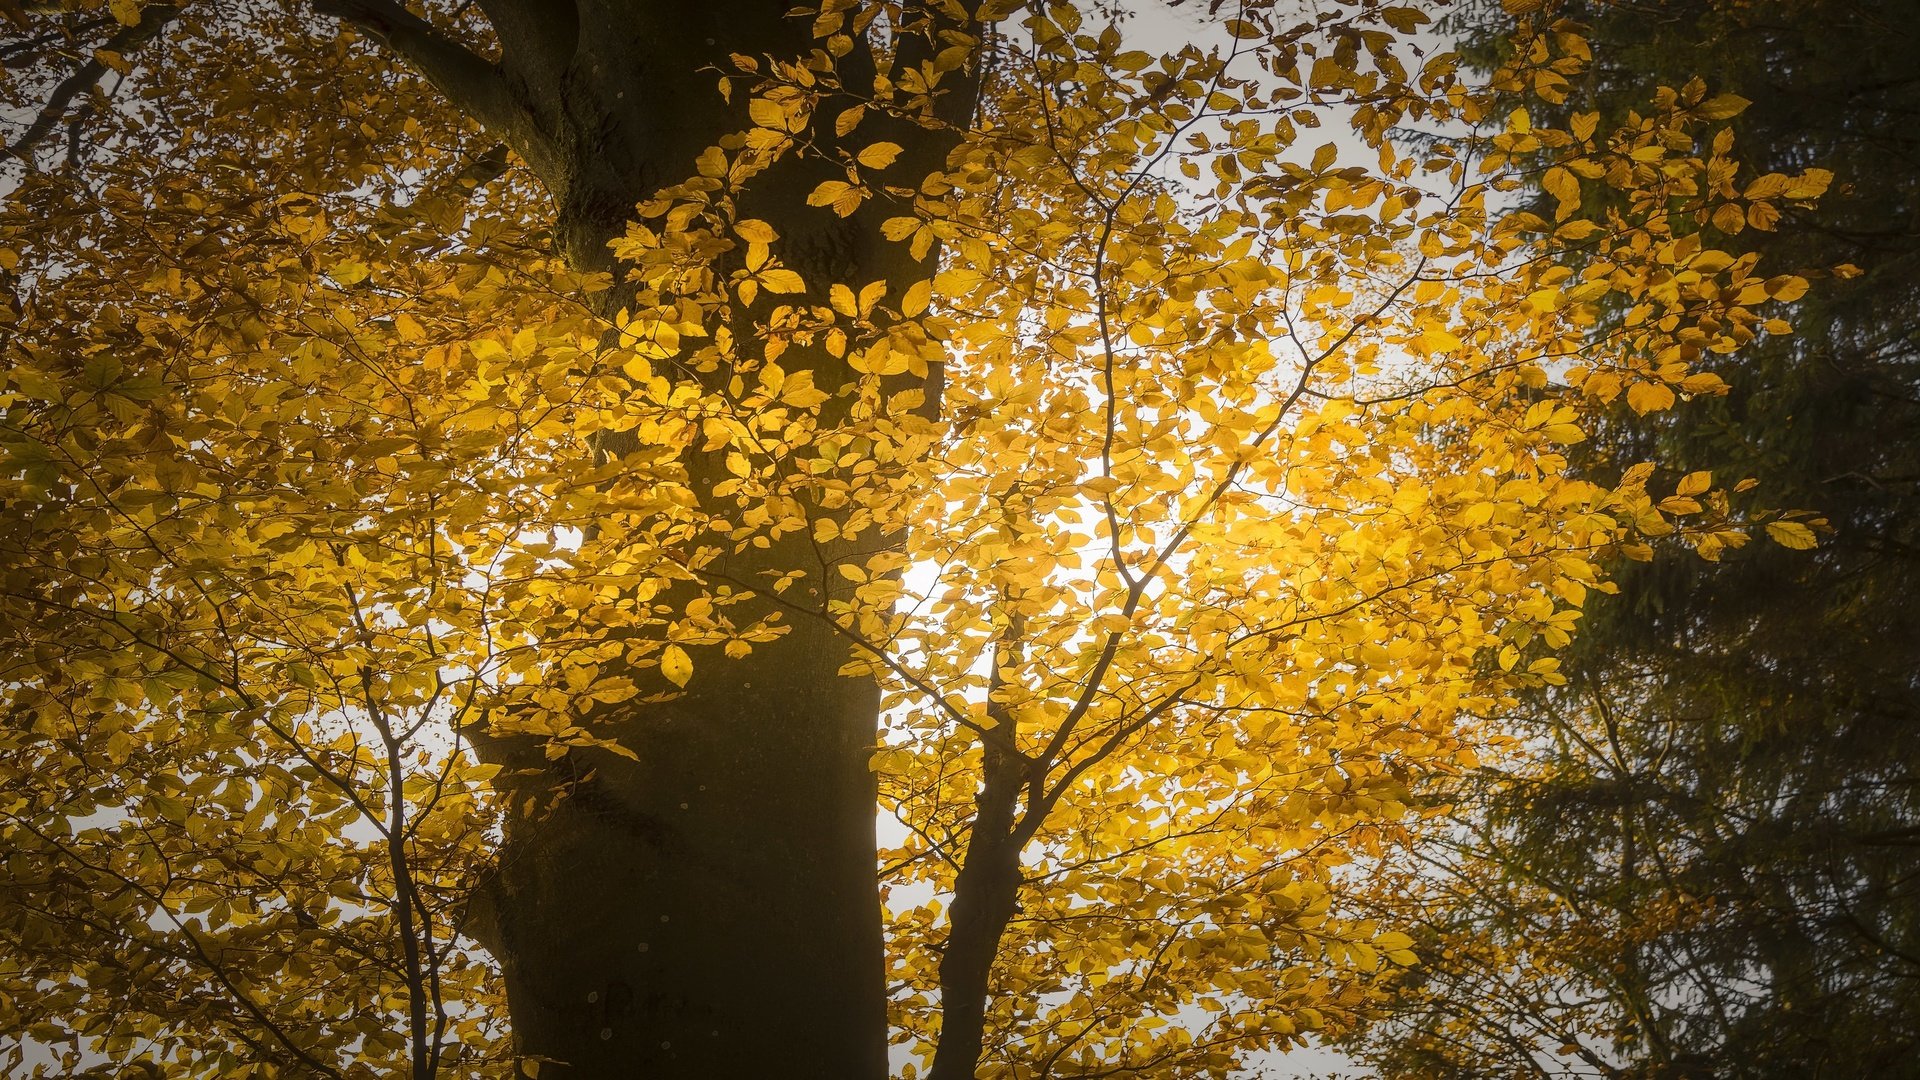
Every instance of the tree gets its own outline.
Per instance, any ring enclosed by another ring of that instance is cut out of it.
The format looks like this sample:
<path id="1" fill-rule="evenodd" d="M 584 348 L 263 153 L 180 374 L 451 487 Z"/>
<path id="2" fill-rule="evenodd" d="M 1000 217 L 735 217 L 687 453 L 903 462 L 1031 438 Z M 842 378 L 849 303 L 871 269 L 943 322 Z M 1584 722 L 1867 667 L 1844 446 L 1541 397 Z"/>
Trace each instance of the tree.
<path id="1" fill-rule="evenodd" d="M 1744 189 L 1776 183 L 1764 174 L 1817 164 L 1838 173 L 1836 189 L 1814 206 L 1704 223 L 1704 243 L 1750 252 L 1820 279 L 1793 315 L 1798 332 L 1728 356 L 1719 368 L 1735 388 L 1696 424 L 1623 416 L 1595 426 L 1584 474 L 1603 477 L 1623 463 L 1658 455 L 1682 471 L 1736 461 L 1779 503 L 1816 508 L 1834 528 L 1816 551 L 1745 550 L 1717 564 L 1655 564 L 1619 575 L 1622 594 L 1595 608 L 1567 664 L 1569 686 L 1534 698 L 1507 719 L 1527 748 L 1444 798 L 1460 807 L 1461 830 L 1423 850 L 1408 908 L 1427 906 L 1435 948 L 1452 952 L 1405 995 L 1400 1015 L 1370 1041 L 1390 1076 L 1487 1075 L 1493 1065 L 1529 1077 L 1564 1068 L 1631 1076 L 1905 1075 L 1920 1031 L 1916 982 L 1915 808 L 1913 551 L 1915 246 L 1909 173 L 1917 147 L 1902 118 L 1913 109 L 1911 5 L 1672 3 L 1630 14 L 1599 5 L 1556 5 L 1550 17 L 1581 20 L 1602 56 L 1565 108 L 1617 115 L 1646 81 L 1693 69 L 1745 101 L 1734 123 L 1758 173 Z M 1482 48 L 1495 49 L 1510 25 L 1480 29 Z"/>
<path id="2" fill-rule="evenodd" d="M 1489 119 L 1486 96 L 1413 40 L 1422 12 L 1366 3 L 1305 19 L 1253 4 L 1221 23 L 1221 45 L 1146 54 L 1099 12 L 950 3 L 721 8 L 498 2 L 409 11 L 379 0 L 225 7 L 116 2 L 15 17 L 10 101 L 33 117 L 10 147 L 23 169 L 0 230 L 10 290 L 5 438 L 7 960 L 0 1008 L 28 1039 L 163 1075 L 880 1076 L 891 1025 L 933 1075 L 1221 1075 L 1246 1053 L 1352 1023 L 1381 963 L 1411 963 L 1407 936 L 1338 908 L 1341 870 L 1403 824 L 1409 783 L 1475 760 L 1468 717 L 1546 679 L 1607 554 L 1644 533 L 1726 544 L 1735 517 L 1650 499 L 1641 472 L 1607 487 L 1570 476 L 1564 446 L 1616 395 L 1649 412 L 1723 387 L 1696 363 L 1761 334 L 1760 305 L 1805 287 L 1677 234 L 1675 220 L 1818 194 L 1819 173 L 1751 198 L 1733 188 L 1714 98 L 1668 90 L 1610 135 Z M 1605 220 L 1496 209 L 1542 153 L 1620 193 Z M 1397 146 L 1389 132 L 1405 123 L 1502 126 L 1490 155 Z M 1503 74 L 1548 92 L 1584 47 L 1565 33 Z M 1339 115 L 1377 166 L 1298 144 Z M 876 804 L 908 830 L 876 868 Z M 1592 334 L 1611 296 L 1647 317 Z M 881 914 L 903 885 L 935 894 Z"/>

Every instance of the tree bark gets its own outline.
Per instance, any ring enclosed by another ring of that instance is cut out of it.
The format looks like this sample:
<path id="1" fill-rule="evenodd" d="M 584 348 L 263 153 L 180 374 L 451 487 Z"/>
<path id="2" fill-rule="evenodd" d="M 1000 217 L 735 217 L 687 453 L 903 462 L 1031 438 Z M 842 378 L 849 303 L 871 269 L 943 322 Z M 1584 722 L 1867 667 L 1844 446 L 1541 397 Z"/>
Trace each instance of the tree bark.
<path id="1" fill-rule="evenodd" d="M 877 739 L 878 689 L 837 673 L 851 653 L 830 626 L 789 621 L 792 632 L 741 660 L 703 663 L 683 696 L 667 704 L 618 707 L 593 722 L 639 756 L 637 763 L 594 750 L 547 762 L 537 747 L 505 748 L 525 774 L 506 792 L 510 809 L 496 873 L 477 896 L 489 946 L 502 964 L 517 1047 L 543 1079 L 770 1077 L 875 1080 L 885 1076 L 885 991 L 870 756 Z M 696 156 L 726 133 L 749 127 L 743 93 L 724 102 L 716 85 L 732 54 L 797 58 L 816 48 L 809 20 L 789 18 L 790 0 L 693 5 L 612 0 L 482 0 L 502 50 L 493 62 L 388 0 L 314 0 L 381 41 L 516 152 L 543 180 L 555 201 L 554 243 L 578 269 L 620 271 L 606 243 L 623 232 L 637 202 L 694 174 Z M 846 219 L 806 205 L 806 195 L 838 166 L 791 157 L 755 179 L 740 212 L 771 222 L 783 236 L 777 252 L 823 303 L 828 284 L 888 281 L 893 296 L 932 273 L 932 256 L 917 260 L 879 234 L 880 221 L 909 209 L 877 201 Z M 902 161 L 922 175 L 941 166 L 956 135 L 892 118 L 863 123 L 859 140 L 885 138 L 907 148 Z M 736 559 L 727 574 L 750 582 L 761 568 L 818 566 L 812 547 L 791 541 Z M 844 86 L 871 87 L 876 60 L 863 40 L 840 64 Z M 849 374 L 823 353 L 810 358 L 817 384 L 831 389 Z M 963 124 L 977 89 L 967 82 L 944 107 Z M 839 105 L 822 109 L 814 140 L 831 147 Z M 708 466 L 689 461 L 696 484 Z"/>
<path id="2" fill-rule="evenodd" d="M 973 1080 L 984 1048 L 986 1011 L 993 965 L 1002 936 L 1016 911 L 1022 876 L 1020 861 L 1024 838 L 1017 834 L 1015 811 L 1019 789 L 1027 774 L 1017 760 L 995 746 L 986 747 L 986 767 L 969 841 L 955 885 L 946 950 L 939 965 L 942 1024 L 929 1080 Z"/>
<path id="3" fill-rule="evenodd" d="M 942 1023 L 928 1080 L 974 1080 L 985 1047 L 986 1017 L 993 967 L 1005 930 L 1016 913 L 1022 884 L 1021 855 L 1038 819 L 1018 814 L 1021 792 L 1033 778 L 1034 761 L 1019 752 L 1016 714 L 1000 700 L 1008 672 L 1018 672 L 1025 648 L 1023 620 L 1014 615 L 997 647 L 986 707 L 996 738 L 984 743 L 982 779 L 968 841 L 954 887 L 946 947 L 939 969 Z M 1000 599 L 1011 602 L 1012 597 L 1004 591 Z"/>
<path id="4" fill-rule="evenodd" d="M 531 814 L 515 807 L 491 890 L 498 930 L 494 947 L 506 974 L 511 1020 L 521 1054 L 543 1060 L 543 1078 L 770 1076 L 876 1078 L 886 1075 L 883 964 L 875 870 L 873 778 L 867 767 L 874 740 L 877 690 L 836 674 L 845 647 L 824 627 L 799 624 L 789 636 L 739 662 L 709 664 L 679 701 L 635 711 L 621 722 L 619 739 L 641 756 L 635 763 L 601 752 L 568 761 L 593 772 L 587 779 L 543 772 L 526 790 L 571 783 L 564 798 L 535 800 Z"/>

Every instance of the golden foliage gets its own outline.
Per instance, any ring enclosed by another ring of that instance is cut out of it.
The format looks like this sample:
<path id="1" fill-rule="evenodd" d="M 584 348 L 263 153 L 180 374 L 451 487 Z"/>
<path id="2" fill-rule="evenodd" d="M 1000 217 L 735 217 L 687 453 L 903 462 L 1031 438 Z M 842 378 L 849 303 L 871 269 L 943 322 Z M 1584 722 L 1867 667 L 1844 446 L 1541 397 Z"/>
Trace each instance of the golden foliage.
<path id="1" fill-rule="evenodd" d="M 1418 822 L 1407 791 L 1417 777 L 1474 766 L 1487 716 L 1517 687 L 1547 680 L 1609 558 L 1674 534 L 1710 556 L 1746 535 L 1704 473 L 1659 499 L 1638 467 L 1609 487 L 1571 475 L 1564 448 L 1618 398 L 1642 414 L 1726 389 L 1700 362 L 1768 330 L 1764 309 L 1806 287 L 1703 245 L 1700 222 L 1771 223 L 1779 204 L 1818 195 L 1824 174 L 1739 181 L 1722 121 L 1739 105 L 1695 86 L 1663 91 L 1615 131 L 1490 115 L 1451 57 L 1410 47 L 1425 14 L 1366 2 L 1296 26 L 1278 8 L 1248 4 L 1220 44 L 1152 55 L 1075 8 L 994 6 L 991 35 L 955 42 L 894 87 L 839 86 L 833 58 L 880 6 L 826 5 L 811 58 L 741 58 L 726 82 L 752 126 L 718 133 L 694 176 L 643 204 L 616 250 L 633 280 L 579 277 L 547 255 L 525 178 L 460 184 L 476 141 L 415 82 L 392 83 L 367 48 L 279 25 L 286 72 L 341 65 L 323 84 L 200 87 L 218 108 L 158 135 L 130 110 L 89 170 L 24 173 L 0 225 L 9 282 L 0 481 L 6 717 L 0 819 L 10 855 L 0 1019 L 49 1046 L 166 1064 L 170 1075 L 398 1075 L 431 967 L 440 1066 L 473 1076 L 502 1068 L 498 990 L 458 924 L 500 798 L 466 741 L 532 735 L 558 755 L 632 752 L 594 728 L 605 704 L 674 693 L 803 620 L 828 620 L 864 650 L 849 676 L 881 681 L 891 723 L 873 765 L 902 838 L 883 854 L 898 1037 L 923 1058 L 937 1042 L 948 908 L 969 851 L 1012 850 L 1021 879 L 992 974 L 985 1075 L 1224 1075 L 1246 1054 L 1340 1027 L 1370 1003 L 1376 971 L 1416 962 L 1407 934 L 1345 913 L 1341 882 L 1394 831 Z M 770 222 L 737 216 L 736 198 L 771 161 L 834 153 L 845 171 L 807 198 L 825 216 L 884 211 L 889 241 L 941 257 L 939 276 L 895 294 L 883 282 L 804 280 Z M 873 115 L 931 119 L 942 81 L 994 51 L 989 102 L 942 169 L 905 176 L 898 144 L 861 138 Z M 1555 97 L 1588 57 L 1569 27 L 1531 35 L 1494 85 Z M 145 72 L 153 102 L 192 92 L 193 50 L 232 40 L 233 28 L 190 6 L 188 27 Z M 742 578 L 734 556 L 799 542 L 808 558 Z M 1552 221 L 1504 197 L 1542 169 Z M 812 115 L 831 108 L 838 145 L 811 144 Z M 1417 124 L 1459 137 L 1410 144 L 1389 134 Z M 610 324 L 586 300 L 630 287 Z M 1803 523 L 1768 525 L 1790 547 L 1813 542 Z"/>

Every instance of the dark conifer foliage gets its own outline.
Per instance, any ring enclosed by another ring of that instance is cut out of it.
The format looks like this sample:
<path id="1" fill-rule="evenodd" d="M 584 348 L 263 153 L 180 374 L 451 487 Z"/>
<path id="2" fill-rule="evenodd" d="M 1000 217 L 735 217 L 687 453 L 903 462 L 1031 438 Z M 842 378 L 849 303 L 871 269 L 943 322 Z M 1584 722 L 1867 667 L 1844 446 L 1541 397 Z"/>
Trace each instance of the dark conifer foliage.
<path id="1" fill-rule="evenodd" d="M 1562 688 L 1523 704 L 1519 721 L 1530 747 L 1524 763 L 1482 775 L 1458 792 L 1461 830 L 1419 855 L 1453 900 L 1429 931 L 1447 946 L 1365 1048 L 1389 1076 L 1882 1077 L 1915 1075 L 1920 1022 L 1920 530 L 1920 148 L 1920 5 L 1907 1 L 1668 0 L 1560 5 L 1551 14 L 1586 24 L 1597 62 L 1563 108 L 1617 117 L 1660 87 L 1702 77 L 1709 90 L 1750 100 L 1734 123 L 1753 177 L 1814 166 L 1834 170 L 1837 181 L 1815 208 L 1789 211 L 1781 221 L 1728 219 L 1705 229 L 1707 246 L 1762 253 L 1763 263 L 1815 277 L 1792 317 L 1795 335 L 1769 338 L 1722 360 L 1730 395 L 1645 419 L 1624 411 L 1586 447 L 1589 471 L 1604 477 L 1645 459 L 1674 470 L 1745 468 L 1765 504 L 1818 510 L 1832 526 L 1812 553 L 1757 543 L 1712 562 L 1662 557 L 1621 575 L 1621 593 L 1591 603 Z M 1462 19 L 1469 47 L 1491 62 L 1516 12 L 1480 5 Z M 1548 981 L 1510 977 L 1535 966 L 1553 973 Z"/>

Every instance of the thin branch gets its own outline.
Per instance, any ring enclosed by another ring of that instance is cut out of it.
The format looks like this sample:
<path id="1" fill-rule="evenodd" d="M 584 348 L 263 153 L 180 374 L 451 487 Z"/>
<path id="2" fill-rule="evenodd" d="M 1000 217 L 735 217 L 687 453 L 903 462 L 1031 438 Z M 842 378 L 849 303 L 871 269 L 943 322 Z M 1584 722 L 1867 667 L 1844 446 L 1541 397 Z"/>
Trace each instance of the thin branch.
<path id="1" fill-rule="evenodd" d="M 155 911 L 177 929 L 194 955 L 242 1010 L 260 1024 L 289 1054 L 311 1069 L 335 1080 L 342 1080 L 342 1074 L 305 1050 L 234 979 L 193 931 L 192 926 L 172 911 L 162 897 L 143 884 L 107 866 L 90 863 L 72 848 L 19 815 L 8 812 L 7 817 L 16 825 L 87 870 L 112 878 L 147 901 Z"/>
<path id="2" fill-rule="evenodd" d="M 96 86 L 109 69 L 99 57 L 100 51 L 124 55 L 133 51 L 156 36 L 179 15 L 179 7 L 160 3 L 143 8 L 138 23 L 122 28 L 108 39 L 87 62 L 54 87 L 45 104 L 20 137 L 6 147 L 0 156 L 24 161 L 31 169 L 33 149 L 58 126 L 74 98 Z"/>

